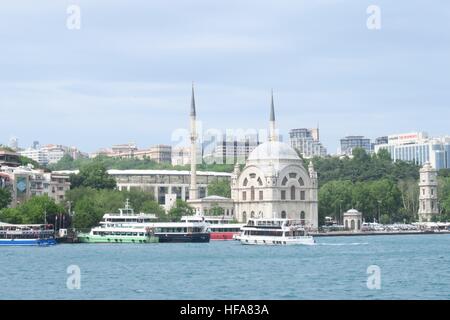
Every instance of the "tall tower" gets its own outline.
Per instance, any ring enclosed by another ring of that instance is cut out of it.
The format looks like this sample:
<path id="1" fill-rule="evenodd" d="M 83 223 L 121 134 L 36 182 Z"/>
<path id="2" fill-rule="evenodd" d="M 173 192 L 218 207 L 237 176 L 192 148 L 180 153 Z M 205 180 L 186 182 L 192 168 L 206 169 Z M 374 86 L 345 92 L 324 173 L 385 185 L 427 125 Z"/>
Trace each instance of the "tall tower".
<path id="1" fill-rule="evenodd" d="M 420 171 L 420 180 L 419 185 L 420 189 L 419 204 L 419 211 L 418 213 L 420 222 L 429 222 L 433 216 L 439 215 L 439 210 L 437 190 L 438 189 L 437 172 L 431 165 L 428 161 Z"/>
<path id="2" fill-rule="evenodd" d="M 271 107 L 270 114 L 269 133 L 269 141 L 277 141 L 276 131 L 275 120 L 274 99 L 273 101 L 273 91 L 272 89 L 271 96 Z"/>
<path id="3" fill-rule="evenodd" d="M 196 115 L 196 111 L 194 91 L 194 86 L 192 83 L 191 111 L 190 109 L 190 129 L 191 151 L 190 149 L 191 157 L 191 181 L 189 193 L 189 200 L 194 200 L 198 199 L 197 176 L 196 172 L 197 156 L 197 144 Z"/>

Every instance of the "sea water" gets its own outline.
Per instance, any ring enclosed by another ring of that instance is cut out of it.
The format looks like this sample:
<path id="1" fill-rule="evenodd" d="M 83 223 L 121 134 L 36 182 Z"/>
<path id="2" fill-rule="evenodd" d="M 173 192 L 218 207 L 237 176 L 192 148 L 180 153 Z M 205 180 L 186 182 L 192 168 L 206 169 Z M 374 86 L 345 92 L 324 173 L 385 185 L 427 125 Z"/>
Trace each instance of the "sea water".
<path id="1" fill-rule="evenodd" d="M 450 235 L 436 235 L 369 236 L 317 238 L 317 244 L 312 246 L 245 246 L 236 241 L 216 241 L 207 243 L 116 244 L 63 244 L 51 247 L 0 247 L 0 299 L 225 299 L 422 299 L 450 299 Z M 377 271 L 374 275 L 372 265 Z"/>

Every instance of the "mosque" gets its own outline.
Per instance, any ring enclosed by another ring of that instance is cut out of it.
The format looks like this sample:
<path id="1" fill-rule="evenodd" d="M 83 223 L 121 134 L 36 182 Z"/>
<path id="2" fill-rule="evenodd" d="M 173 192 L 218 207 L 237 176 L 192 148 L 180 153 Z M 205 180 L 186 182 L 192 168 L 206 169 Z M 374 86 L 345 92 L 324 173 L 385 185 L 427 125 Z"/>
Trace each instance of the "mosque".
<path id="1" fill-rule="evenodd" d="M 231 179 L 231 199 L 225 198 L 220 199 L 216 196 L 199 199 L 196 181 L 196 152 L 197 148 L 196 111 L 194 89 L 192 89 L 190 120 L 191 134 L 191 174 L 190 197 L 189 203 L 198 213 L 203 214 L 202 210 L 209 201 L 214 201 L 214 205 L 228 207 L 232 206 L 232 213 L 235 219 L 241 222 L 247 222 L 249 218 L 284 218 L 301 220 L 304 225 L 314 229 L 318 229 L 318 177 L 311 162 L 306 170 L 296 151 L 289 145 L 279 141 L 276 133 L 275 110 L 273 98 L 273 92 L 270 107 L 269 140 L 261 144 L 251 152 L 242 171 L 236 163 Z"/>

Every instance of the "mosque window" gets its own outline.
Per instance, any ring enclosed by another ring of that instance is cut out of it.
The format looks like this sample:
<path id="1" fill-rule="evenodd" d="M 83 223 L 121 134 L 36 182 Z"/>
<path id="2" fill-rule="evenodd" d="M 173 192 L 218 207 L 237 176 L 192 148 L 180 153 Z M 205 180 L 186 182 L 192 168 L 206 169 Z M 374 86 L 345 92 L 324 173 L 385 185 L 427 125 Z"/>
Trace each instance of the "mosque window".
<path id="1" fill-rule="evenodd" d="M 242 194 L 242 198 L 245 202 L 246 198 L 246 191 L 243 191 Z"/>
<path id="2" fill-rule="evenodd" d="M 259 192 L 259 200 L 263 200 L 263 192 L 261 189 Z"/>
<path id="3" fill-rule="evenodd" d="M 281 217 L 282 219 L 286 219 L 286 212 L 284 211 L 281 212 Z"/>
<path id="4" fill-rule="evenodd" d="M 255 189 L 252 185 L 251 190 L 251 199 L 252 201 L 255 200 Z"/>
<path id="5" fill-rule="evenodd" d="M 258 177 L 257 181 L 259 186 L 262 186 L 263 184 L 263 183 L 260 177 Z"/>
<path id="6" fill-rule="evenodd" d="M 289 178 L 291 178 L 295 179 L 297 175 L 296 173 L 289 173 Z"/>
<path id="7" fill-rule="evenodd" d="M 300 216 L 301 224 L 304 225 L 305 223 L 305 217 L 306 215 L 304 211 L 301 211 Z"/>
<path id="8" fill-rule="evenodd" d="M 295 200 L 296 196 L 296 193 L 295 186 L 291 186 L 291 200 Z"/>
<path id="9" fill-rule="evenodd" d="M 256 175 L 255 173 L 252 173 L 248 176 L 251 176 L 249 177 L 253 179 L 257 176 Z"/>
<path id="10" fill-rule="evenodd" d="M 300 200 L 305 200 L 306 196 L 306 195 L 305 191 L 300 191 Z"/>
<path id="11" fill-rule="evenodd" d="M 285 190 L 281 190 L 281 200 L 286 200 L 286 191 Z"/>
<path id="12" fill-rule="evenodd" d="M 282 185 L 285 186 L 286 185 L 288 181 L 287 177 L 284 177 L 282 181 Z"/>
<path id="13" fill-rule="evenodd" d="M 253 210 L 251 213 L 251 218 L 255 218 L 255 214 Z"/>
<path id="14" fill-rule="evenodd" d="M 243 182 L 243 186 L 247 186 L 248 184 L 248 180 L 246 177 Z"/>
<path id="15" fill-rule="evenodd" d="M 298 180 L 298 181 L 300 185 L 300 186 L 304 186 L 305 184 L 302 178 L 300 177 Z"/>

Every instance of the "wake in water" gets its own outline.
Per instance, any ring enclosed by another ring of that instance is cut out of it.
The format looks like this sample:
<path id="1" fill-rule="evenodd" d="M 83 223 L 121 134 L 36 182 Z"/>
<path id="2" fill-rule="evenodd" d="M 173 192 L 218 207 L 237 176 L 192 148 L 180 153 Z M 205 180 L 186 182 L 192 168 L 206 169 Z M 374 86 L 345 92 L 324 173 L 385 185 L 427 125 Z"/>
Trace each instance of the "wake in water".
<path id="1" fill-rule="evenodd" d="M 356 242 L 358 243 L 317 243 L 314 245 L 325 246 L 354 246 L 363 245 L 367 245 L 370 243 L 364 242 L 360 242 L 362 243 Z"/>

